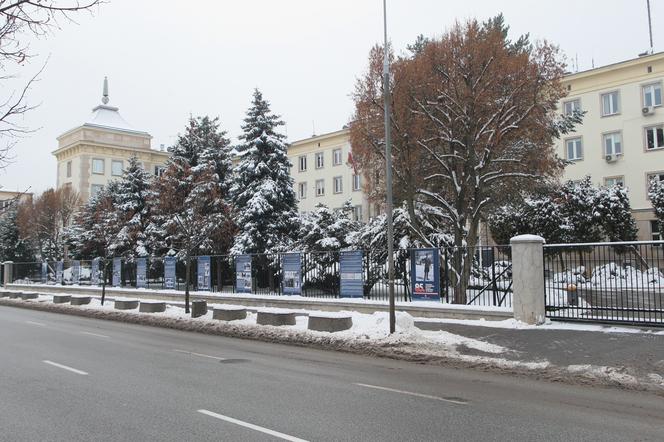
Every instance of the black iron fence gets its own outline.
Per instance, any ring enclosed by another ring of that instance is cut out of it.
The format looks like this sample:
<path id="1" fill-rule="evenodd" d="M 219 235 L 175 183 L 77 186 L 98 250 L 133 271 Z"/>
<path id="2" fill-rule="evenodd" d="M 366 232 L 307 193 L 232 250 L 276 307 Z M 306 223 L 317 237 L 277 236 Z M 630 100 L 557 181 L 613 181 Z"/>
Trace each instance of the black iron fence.
<path id="1" fill-rule="evenodd" d="M 664 268 L 664 242 L 624 242 L 622 243 L 604 243 L 549 245 L 544 246 L 545 274 L 545 304 L 548 317 L 570 320 L 635 324 L 664 324 L 664 274 L 660 269 Z"/>
<path id="2" fill-rule="evenodd" d="M 472 249 L 447 247 L 430 251 L 436 258 L 417 262 L 416 250 L 400 250 L 395 253 L 395 296 L 398 301 L 418 300 L 419 291 L 413 292 L 413 288 L 420 286 L 420 278 L 437 282 L 424 290 L 435 290 L 433 298 L 445 303 L 458 303 L 476 306 L 512 307 L 512 280 L 509 247 L 480 247 Z M 13 282 L 29 284 L 100 285 L 105 277 L 107 287 L 166 289 L 164 258 L 145 258 L 145 278 L 138 283 L 140 271 L 137 259 L 120 259 L 120 269 L 115 268 L 116 263 L 110 258 L 105 273 L 97 261 L 83 260 L 79 261 L 67 260 L 55 262 L 14 263 Z M 340 266 L 341 252 L 300 252 L 300 296 L 319 298 L 343 298 Z M 222 255 L 206 257 L 193 257 L 190 270 L 190 289 L 194 291 L 209 291 L 215 293 L 239 293 L 236 264 L 237 256 Z M 250 256 L 251 268 L 250 293 L 261 295 L 282 295 L 293 293 L 283 287 L 288 284 L 284 277 L 283 254 L 255 254 Z M 387 252 L 366 252 L 362 253 L 362 298 L 369 300 L 388 300 L 389 294 Z M 185 290 L 186 266 L 184 261 L 178 260 L 175 267 L 174 290 Z M 198 277 L 198 258 L 209 260 L 209 266 L 204 276 Z M 98 269 L 96 278 L 93 270 L 96 265 Z M 463 263 L 468 263 L 464 274 Z M 417 274 L 425 270 L 425 275 Z"/>

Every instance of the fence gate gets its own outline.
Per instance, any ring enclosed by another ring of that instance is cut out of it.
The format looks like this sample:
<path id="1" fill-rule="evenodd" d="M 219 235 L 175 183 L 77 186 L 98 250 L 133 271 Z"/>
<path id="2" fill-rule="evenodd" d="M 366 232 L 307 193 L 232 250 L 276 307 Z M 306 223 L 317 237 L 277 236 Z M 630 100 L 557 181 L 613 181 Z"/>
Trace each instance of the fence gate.
<path id="1" fill-rule="evenodd" d="M 664 326 L 664 241 L 653 241 L 651 242 L 626 242 L 549 245 L 544 245 L 545 279 L 545 302 L 547 318 L 608 323 L 619 323 L 635 325 Z"/>

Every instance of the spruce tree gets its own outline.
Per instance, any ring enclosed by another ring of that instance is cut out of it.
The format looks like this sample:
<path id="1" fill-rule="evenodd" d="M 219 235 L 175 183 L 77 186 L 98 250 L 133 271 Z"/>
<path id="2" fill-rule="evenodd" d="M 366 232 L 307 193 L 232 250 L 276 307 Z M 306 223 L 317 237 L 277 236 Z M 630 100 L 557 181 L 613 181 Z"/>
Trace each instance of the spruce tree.
<path id="1" fill-rule="evenodd" d="M 278 116 L 272 113 L 268 102 L 264 100 L 260 91 L 254 90 L 252 106 L 247 112 L 237 150 L 241 158 L 236 170 L 236 176 L 231 192 L 234 208 L 236 212 L 236 223 L 239 229 L 232 250 L 233 254 L 258 253 L 267 253 L 282 249 L 291 244 L 297 232 L 297 204 L 292 179 L 289 174 L 290 162 L 287 156 L 287 148 L 284 142 L 285 136 L 276 131 L 283 123 Z"/>
<path id="2" fill-rule="evenodd" d="M 601 215 L 603 229 L 610 242 L 629 241 L 635 241 L 637 238 L 638 230 L 635 219 L 632 214 L 628 192 L 626 188 L 619 184 L 605 188 L 600 190 L 600 199 L 601 201 L 599 210 Z"/>
<path id="3" fill-rule="evenodd" d="M 658 223 L 659 230 L 660 234 L 664 237 L 664 181 L 653 179 L 649 184 L 648 196 L 653 206 Z"/>
<path id="4" fill-rule="evenodd" d="M 17 222 L 17 211 L 16 207 L 10 207 L 3 212 L 0 216 L 0 263 L 5 261 L 24 262 L 31 262 L 35 260 L 34 250 L 30 246 L 29 242 L 21 238 Z"/>

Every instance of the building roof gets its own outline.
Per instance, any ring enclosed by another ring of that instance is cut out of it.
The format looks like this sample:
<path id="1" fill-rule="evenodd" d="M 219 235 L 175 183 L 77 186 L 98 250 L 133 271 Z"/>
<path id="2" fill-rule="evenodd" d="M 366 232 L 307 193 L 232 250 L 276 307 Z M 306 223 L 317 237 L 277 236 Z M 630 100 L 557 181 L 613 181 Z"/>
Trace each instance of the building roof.
<path id="1" fill-rule="evenodd" d="M 349 133 L 350 129 L 346 127 L 339 130 L 319 135 L 315 135 L 311 137 L 299 140 L 294 141 L 290 143 L 290 147 L 294 147 L 316 141 L 318 142 L 320 141 Z"/>
<path id="2" fill-rule="evenodd" d="M 659 52 L 657 53 L 644 55 L 634 58 L 586 70 L 567 74 L 564 77 L 564 81 L 576 80 L 576 79 L 598 74 L 633 65 L 637 65 L 641 63 L 652 62 L 664 58 L 664 52 Z"/>

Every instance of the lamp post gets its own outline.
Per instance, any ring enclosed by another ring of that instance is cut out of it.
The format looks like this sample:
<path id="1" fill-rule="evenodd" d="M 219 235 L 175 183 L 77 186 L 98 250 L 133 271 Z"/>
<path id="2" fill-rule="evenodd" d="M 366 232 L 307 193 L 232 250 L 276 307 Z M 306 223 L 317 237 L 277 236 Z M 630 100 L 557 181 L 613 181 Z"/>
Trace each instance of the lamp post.
<path id="1" fill-rule="evenodd" d="M 394 269 L 394 253 L 393 246 L 394 242 L 393 223 L 392 169 L 391 144 L 390 98 L 389 87 L 389 58 L 387 34 L 386 5 L 386 0 L 383 0 L 384 24 L 384 46 L 383 79 L 384 115 L 385 137 L 386 179 L 386 209 L 388 254 L 388 280 L 389 302 L 389 315 L 390 333 L 394 333 L 396 319 L 395 310 Z"/>

